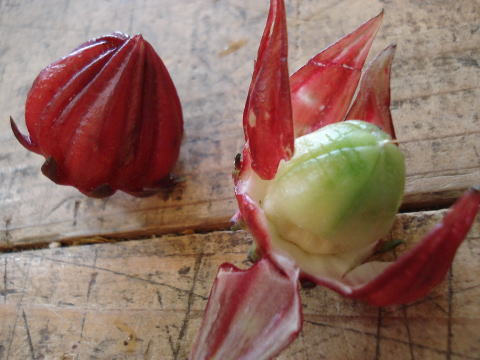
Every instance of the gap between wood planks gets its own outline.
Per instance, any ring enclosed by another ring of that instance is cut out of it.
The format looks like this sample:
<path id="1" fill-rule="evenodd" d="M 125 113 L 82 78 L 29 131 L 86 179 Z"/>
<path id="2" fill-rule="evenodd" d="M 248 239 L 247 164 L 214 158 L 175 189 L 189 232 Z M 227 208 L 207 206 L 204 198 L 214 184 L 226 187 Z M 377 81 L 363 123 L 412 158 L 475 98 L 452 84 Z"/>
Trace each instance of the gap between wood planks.
<path id="1" fill-rule="evenodd" d="M 210 225 L 187 228 L 170 229 L 163 232 L 155 232 L 139 231 L 124 233 L 108 234 L 66 238 L 53 241 L 47 241 L 25 244 L 10 244 L 10 246 L 0 246 L 0 254 L 5 253 L 11 253 L 23 251 L 62 247 L 78 246 L 107 243 L 114 243 L 138 240 L 142 240 L 150 237 L 154 238 L 162 236 L 181 236 L 197 234 L 204 234 L 221 231 L 231 231 L 234 225 L 228 220 L 216 223 Z M 433 193 L 432 201 L 427 200 L 421 203 L 411 204 L 403 204 L 400 209 L 399 214 L 405 214 L 425 211 L 444 210 L 448 209 L 461 194 L 455 194 L 455 197 L 446 197 L 442 199 L 436 199 Z"/>

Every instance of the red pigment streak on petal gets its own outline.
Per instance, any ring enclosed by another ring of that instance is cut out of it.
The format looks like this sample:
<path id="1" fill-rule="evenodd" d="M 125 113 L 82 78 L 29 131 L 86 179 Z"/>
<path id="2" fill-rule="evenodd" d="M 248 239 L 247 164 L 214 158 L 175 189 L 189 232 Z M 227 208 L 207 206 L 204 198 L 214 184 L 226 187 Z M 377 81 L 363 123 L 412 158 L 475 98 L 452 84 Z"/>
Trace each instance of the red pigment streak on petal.
<path id="1" fill-rule="evenodd" d="M 251 199 L 247 193 L 236 194 L 236 197 L 242 219 L 244 220 L 255 239 L 263 254 L 264 253 L 269 253 L 271 249 L 271 243 L 270 236 L 265 215 L 262 209 Z"/>
<path id="2" fill-rule="evenodd" d="M 271 0 L 268 18 L 261 41 L 243 116 L 243 124 L 246 140 L 249 144 L 252 157 L 252 167 L 259 176 L 264 179 L 272 179 L 276 173 L 279 162 L 283 159 L 288 160 L 293 155 L 294 143 L 287 56 L 288 56 L 288 44 L 284 0 Z"/>
<path id="3" fill-rule="evenodd" d="M 390 111 L 390 83 L 391 67 L 396 47 L 395 45 L 391 45 L 381 52 L 371 63 L 363 75 L 355 101 L 347 115 L 345 120 L 361 120 L 372 123 L 378 126 L 385 132 L 391 135 L 394 140 L 396 137 Z"/>
<path id="4" fill-rule="evenodd" d="M 260 248 L 262 253 L 270 253 L 271 243 L 267 220 L 264 212 L 248 193 L 248 189 L 247 182 L 250 181 L 250 173 L 252 170 L 252 162 L 248 142 L 244 147 L 242 154 L 242 158 L 238 175 L 234 175 L 235 194 L 238 205 L 239 211 L 235 216 L 237 218 L 241 218 L 245 223 L 254 237 L 257 244 Z"/>
<path id="5" fill-rule="evenodd" d="M 360 77 L 360 73 L 376 33 L 381 23 L 383 16 L 383 12 L 362 25 L 354 31 L 320 53 L 313 58 L 304 66 L 291 76 L 290 82 L 292 94 L 292 106 L 295 131 L 295 138 L 304 135 L 326 125 L 343 120 L 351 103 Z"/>
<path id="6" fill-rule="evenodd" d="M 287 275 L 279 271 L 268 259 L 264 258 L 247 270 L 241 270 L 230 264 L 221 264 L 212 288 L 202 324 L 190 356 L 190 360 L 220 359 L 224 360 L 245 359 L 269 359 L 276 355 L 295 339 L 301 329 L 302 321 L 301 303 L 298 288 L 298 271 Z"/>
<path id="7" fill-rule="evenodd" d="M 240 226 L 244 221 L 242 215 L 240 212 L 241 211 L 238 211 L 231 217 L 230 222 L 232 226 L 233 229 L 233 227 Z"/>

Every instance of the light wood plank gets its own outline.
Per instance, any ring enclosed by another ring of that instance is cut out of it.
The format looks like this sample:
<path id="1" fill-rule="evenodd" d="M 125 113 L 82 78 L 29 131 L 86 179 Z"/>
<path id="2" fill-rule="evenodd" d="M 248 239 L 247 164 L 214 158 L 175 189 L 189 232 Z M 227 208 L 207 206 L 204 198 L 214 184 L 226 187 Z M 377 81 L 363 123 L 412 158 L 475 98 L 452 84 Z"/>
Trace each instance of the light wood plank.
<path id="1" fill-rule="evenodd" d="M 0 124 L 0 248 L 5 249 L 68 239 L 96 236 L 130 237 L 183 231 L 187 229 L 225 229 L 236 208 L 230 176 L 234 156 L 242 147 L 241 115 L 260 35 L 265 21 L 267 2 L 250 0 L 239 3 L 233 0 L 208 2 L 191 0 L 179 2 L 169 0 L 128 2 L 117 0 L 107 2 L 67 0 L 5 1 L 0 3 L 0 58 L 0 113 L 5 115 Z M 40 174 L 41 158 L 24 150 L 13 137 L 7 119 L 9 113 L 22 124 L 25 95 L 33 79 L 41 68 L 87 39 L 116 29 L 132 33 L 141 32 L 155 47 L 171 71 L 184 106 L 186 134 L 176 172 L 186 180 L 171 192 L 146 199 L 135 199 L 124 194 L 117 194 L 106 200 L 87 199 L 74 189 L 57 186 Z M 377 13 L 381 8 L 385 8 L 385 21 L 372 50 L 374 54 L 391 42 L 399 44 L 392 78 L 393 115 L 402 149 L 406 155 L 408 172 L 405 205 L 408 209 L 442 205 L 450 202 L 471 185 L 480 183 L 478 96 L 480 32 L 476 15 L 480 12 L 478 1 L 462 0 L 452 5 L 447 1 L 434 2 L 374 1 L 365 6 L 363 1 L 296 1 L 287 1 L 290 42 L 290 69 L 295 70 L 317 51 Z M 225 51 L 233 44 L 240 44 L 232 51 Z"/>
<path id="2" fill-rule="evenodd" d="M 36 358 L 71 359 L 113 358 L 122 359 L 185 359 L 200 325 L 201 317 L 213 279 L 220 264 L 228 260 L 243 268 L 250 266 L 245 257 L 251 238 L 245 231 L 231 232 L 214 232 L 202 235 L 166 236 L 138 241 L 40 250 L 0 255 L 0 359 L 19 359 Z M 427 297 L 407 306 L 395 306 L 379 309 L 343 298 L 321 287 L 302 291 L 305 324 L 301 335 L 278 359 L 405 359 L 418 358 L 426 360 L 452 358 L 477 360 L 480 353 L 480 283 L 478 277 L 480 249 L 480 219 L 478 219 L 470 235 L 457 254 L 450 276 Z M 411 246 L 439 220 L 444 211 L 398 215 L 391 237 L 403 239 Z M 392 258 L 404 251 L 405 247 L 396 249 L 397 255 L 389 254 L 385 258 Z"/>

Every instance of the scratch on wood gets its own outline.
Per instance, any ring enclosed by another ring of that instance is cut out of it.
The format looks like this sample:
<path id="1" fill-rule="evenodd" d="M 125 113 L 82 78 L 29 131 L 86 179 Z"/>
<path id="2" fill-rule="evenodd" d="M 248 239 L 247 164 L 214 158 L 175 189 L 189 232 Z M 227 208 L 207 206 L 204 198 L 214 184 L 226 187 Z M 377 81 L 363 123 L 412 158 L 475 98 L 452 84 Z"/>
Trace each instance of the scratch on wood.
<path id="1" fill-rule="evenodd" d="M 29 348 L 31 355 L 31 359 L 34 360 L 35 360 L 35 355 L 32 341 L 29 327 L 26 315 L 24 310 L 22 310 L 22 315 L 27 336 L 27 340 L 28 342 Z"/>
<path id="2" fill-rule="evenodd" d="M 8 346 L 6 360 L 8 360 L 10 357 L 11 348 L 13 343 L 16 327 L 18 320 L 19 315 L 20 307 L 22 304 L 24 295 L 25 295 L 27 283 L 29 278 L 30 268 L 31 270 L 32 259 L 30 258 L 25 275 L 25 279 L 21 297 L 20 298 L 17 307 L 16 317 L 15 318 L 11 333 L 10 332 L 9 344 Z"/>
<path id="3" fill-rule="evenodd" d="M 335 326 L 325 323 L 317 322 L 309 320 L 305 320 L 305 323 L 308 323 L 317 326 L 336 329 L 340 328 L 347 331 L 354 333 L 372 337 L 377 339 L 377 335 L 381 340 L 386 340 L 394 342 L 405 345 L 409 345 L 407 341 L 401 340 L 397 338 L 386 336 L 381 336 L 383 335 L 378 336 L 377 333 L 362 331 L 357 329 L 340 327 Z M 425 345 L 418 343 L 413 343 L 412 341 L 412 346 L 416 348 L 427 350 L 434 352 L 441 355 L 445 355 L 448 353 L 444 350 L 436 349 L 436 348 Z M 453 356 L 454 355 L 460 359 L 465 359 L 478 360 L 478 358 L 463 354 L 451 352 Z"/>
<path id="4" fill-rule="evenodd" d="M 149 340 L 147 344 L 146 351 L 145 349 L 144 355 L 144 359 L 150 359 L 151 357 L 150 351 L 151 347 L 151 340 Z"/>
<path id="5" fill-rule="evenodd" d="M 91 291 L 96 282 L 96 280 L 98 273 L 94 272 L 91 276 L 87 290 L 86 300 L 86 304 L 88 305 L 91 293 Z M 79 345 L 81 344 L 83 340 L 84 330 L 86 320 L 87 312 L 84 312 L 81 325 L 80 334 Z M 98 253 L 97 254 L 97 249 L 94 250 L 94 254 L 93 265 L 95 266 L 97 261 Z"/>
<path id="6" fill-rule="evenodd" d="M 474 151 L 476 155 L 480 162 L 480 154 L 476 146 L 473 146 Z"/>
<path id="7" fill-rule="evenodd" d="M 190 320 L 190 313 L 194 298 L 194 291 L 196 284 L 203 254 L 198 254 L 195 259 L 194 270 L 194 274 L 191 288 L 188 295 L 187 307 L 184 319 L 178 336 L 175 350 L 173 355 L 175 360 L 179 359 L 178 358 L 181 345 L 181 341 L 182 341 L 186 333 L 187 328 Z"/>
<path id="8" fill-rule="evenodd" d="M 172 337 L 170 331 L 170 329 L 168 325 L 165 325 L 166 332 L 168 337 L 168 341 L 172 352 L 172 354 L 174 354 L 176 353 L 175 346 L 173 342 Z"/>
<path id="9" fill-rule="evenodd" d="M 380 308 L 378 309 L 377 322 L 377 328 L 375 338 L 376 336 L 376 341 L 375 360 L 381 359 L 380 358 L 380 344 L 381 336 L 382 316 L 382 309 Z"/>
<path id="10" fill-rule="evenodd" d="M 444 313 L 447 314 L 447 311 L 442 307 L 434 300 L 436 300 L 443 297 L 443 295 L 437 295 L 435 296 L 429 295 L 419 300 L 409 304 L 403 305 L 407 308 L 413 307 L 419 305 L 426 304 L 424 303 L 430 302 L 440 310 Z"/>
<path id="11" fill-rule="evenodd" d="M 50 216 L 53 213 L 62 206 L 62 205 L 71 200 L 78 197 L 79 196 L 68 196 L 63 199 L 51 208 L 51 210 L 47 213 L 46 217 Z"/>
<path id="12" fill-rule="evenodd" d="M 473 286 L 466 287 L 455 291 L 455 294 L 458 294 L 468 291 L 479 288 L 480 286 L 480 285 L 471 285 Z"/>
<path id="13" fill-rule="evenodd" d="M 7 294 L 8 296 L 7 287 L 7 257 L 5 257 L 4 260 L 4 274 L 3 278 L 4 288 L 4 304 L 8 303 L 7 302 Z"/>
<path id="14" fill-rule="evenodd" d="M 305 346 L 306 342 L 305 339 L 304 330 L 302 329 L 299 337 L 301 341 L 302 345 L 302 353 L 305 360 L 310 360 L 308 348 Z"/>
<path id="15" fill-rule="evenodd" d="M 414 101 L 421 99 L 422 100 L 427 99 L 431 97 L 442 95 L 446 95 L 453 94 L 461 92 L 467 92 L 472 91 L 478 89 L 478 87 L 467 87 L 465 88 L 458 89 L 452 90 L 447 90 L 435 92 L 430 92 L 432 93 L 422 95 L 418 95 L 411 97 L 400 98 L 393 101 L 392 104 L 392 108 L 393 108 L 397 107 L 403 103 L 407 102 Z"/>
<path id="16" fill-rule="evenodd" d="M 432 142 L 444 139 L 450 139 L 456 137 L 463 137 L 475 135 L 479 135 L 480 131 L 471 130 L 469 131 L 462 132 L 456 133 L 452 133 L 440 136 L 425 137 L 417 138 L 405 139 L 393 140 L 391 141 L 397 144 L 402 144 L 419 142 L 432 141 Z"/>
<path id="17" fill-rule="evenodd" d="M 85 324 L 86 318 L 87 313 L 85 312 L 83 315 L 82 321 L 80 329 L 80 334 L 79 345 L 81 344 L 83 340 L 83 336 Z"/>
<path id="18" fill-rule="evenodd" d="M 10 245 L 10 241 L 11 235 L 10 231 L 11 217 L 6 217 L 5 220 L 5 234 L 4 241 L 8 244 L 6 245 Z"/>
<path id="19" fill-rule="evenodd" d="M 413 348 L 411 333 L 410 328 L 409 319 L 407 314 L 407 310 L 406 306 L 402 306 L 402 310 L 405 323 L 405 325 L 407 333 L 409 348 L 411 360 L 415 360 L 415 358 Z"/>
<path id="20" fill-rule="evenodd" d="M 120 272 L 105 268 L 89 265 L 61 260 L 48 257 L 41 257 L 44 259 L 52 262 L 71 265 L 90 269 L 95 270 L 106 272 L 120 276 L 126 277 L 126 278 L 143 282 L 153 285 L 166 287 L 172 290 L 177 291 L 182 293 L 186 293 L 190 294 L 189 290 L 182 289 L 168 284 L 164 283 L 157 282 L 149 279 L 146 279 L 125 273 Z M 192 295 L 206 300 L 206 297 L 198 294 L 193 293 Z M 31 257 L 40 257 L 40 256 L 33 254 L 32 253 Z"/>
<path id="21" fill-rule="evenodd" d="M 76 226 L 77 224 L 78 213 L 80 205 L 81 202 L 79 200 L 75 200 L 74 207 L 73 222 L 73 226 Z"/>
<path id="22" fill-rule="evenodd" d="M 452 339 L 453 335 L 452 328 L 452 307 L 453 291 L 452 284 L 453 274 L 452 269 L 450 269 L 448 275 L 448 311 L 447 334 L 447 353 L 446 358 L 447 360 L 451 360 L 452 356 Z"/>
<path id="23" fill-rule="evenodd" d="M 91 277 L 88 285 L 87 294 L 87 301 L 88 303 L 91 293 L 91 291 L 93 287 L 96 283 L 96 279 L 98 275 L 98 272 L 93 272 L 91 275 Z"/>
<path id="24" fill-rule="evenodd" d="M 446 314 L 448 313 L 448 310 L 445 310 L 440 304 L 435 301 L 438 299 L 434 298 L 430 298 L 431 300 L 431 304 L 435 306 L 435 307 L 441 311 Z"/>
<path id="25" fill-rule="evenodd" d="M 162 310 L 164 306 L 163 305 L 162 297 L 160 292 L 158 291 L 156 291 L 157 299 Z"/>

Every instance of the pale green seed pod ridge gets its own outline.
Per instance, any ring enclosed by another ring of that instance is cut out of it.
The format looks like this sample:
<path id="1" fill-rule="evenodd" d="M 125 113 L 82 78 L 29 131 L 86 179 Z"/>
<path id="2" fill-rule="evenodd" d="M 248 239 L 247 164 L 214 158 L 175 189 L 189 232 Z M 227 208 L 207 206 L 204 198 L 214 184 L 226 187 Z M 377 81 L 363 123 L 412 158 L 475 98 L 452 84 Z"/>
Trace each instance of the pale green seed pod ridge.
<path id="1" fill-rule="evenodd" d="M 294 244 L 307 253 L 314 254 L 338 254 L 366 247 L 386 235 L 391 227 L 395 216 L 401 203 L 405 181 L 405 168 L 403 155 L 388 135 L 374 125 L 360 121 L 352 120 L 329 125 L 295 140 L 295 153 L 291 160 L 281 163 L 274 179 L 270 182 L 262 205 L 270 224 L 282 239 Z"/>

